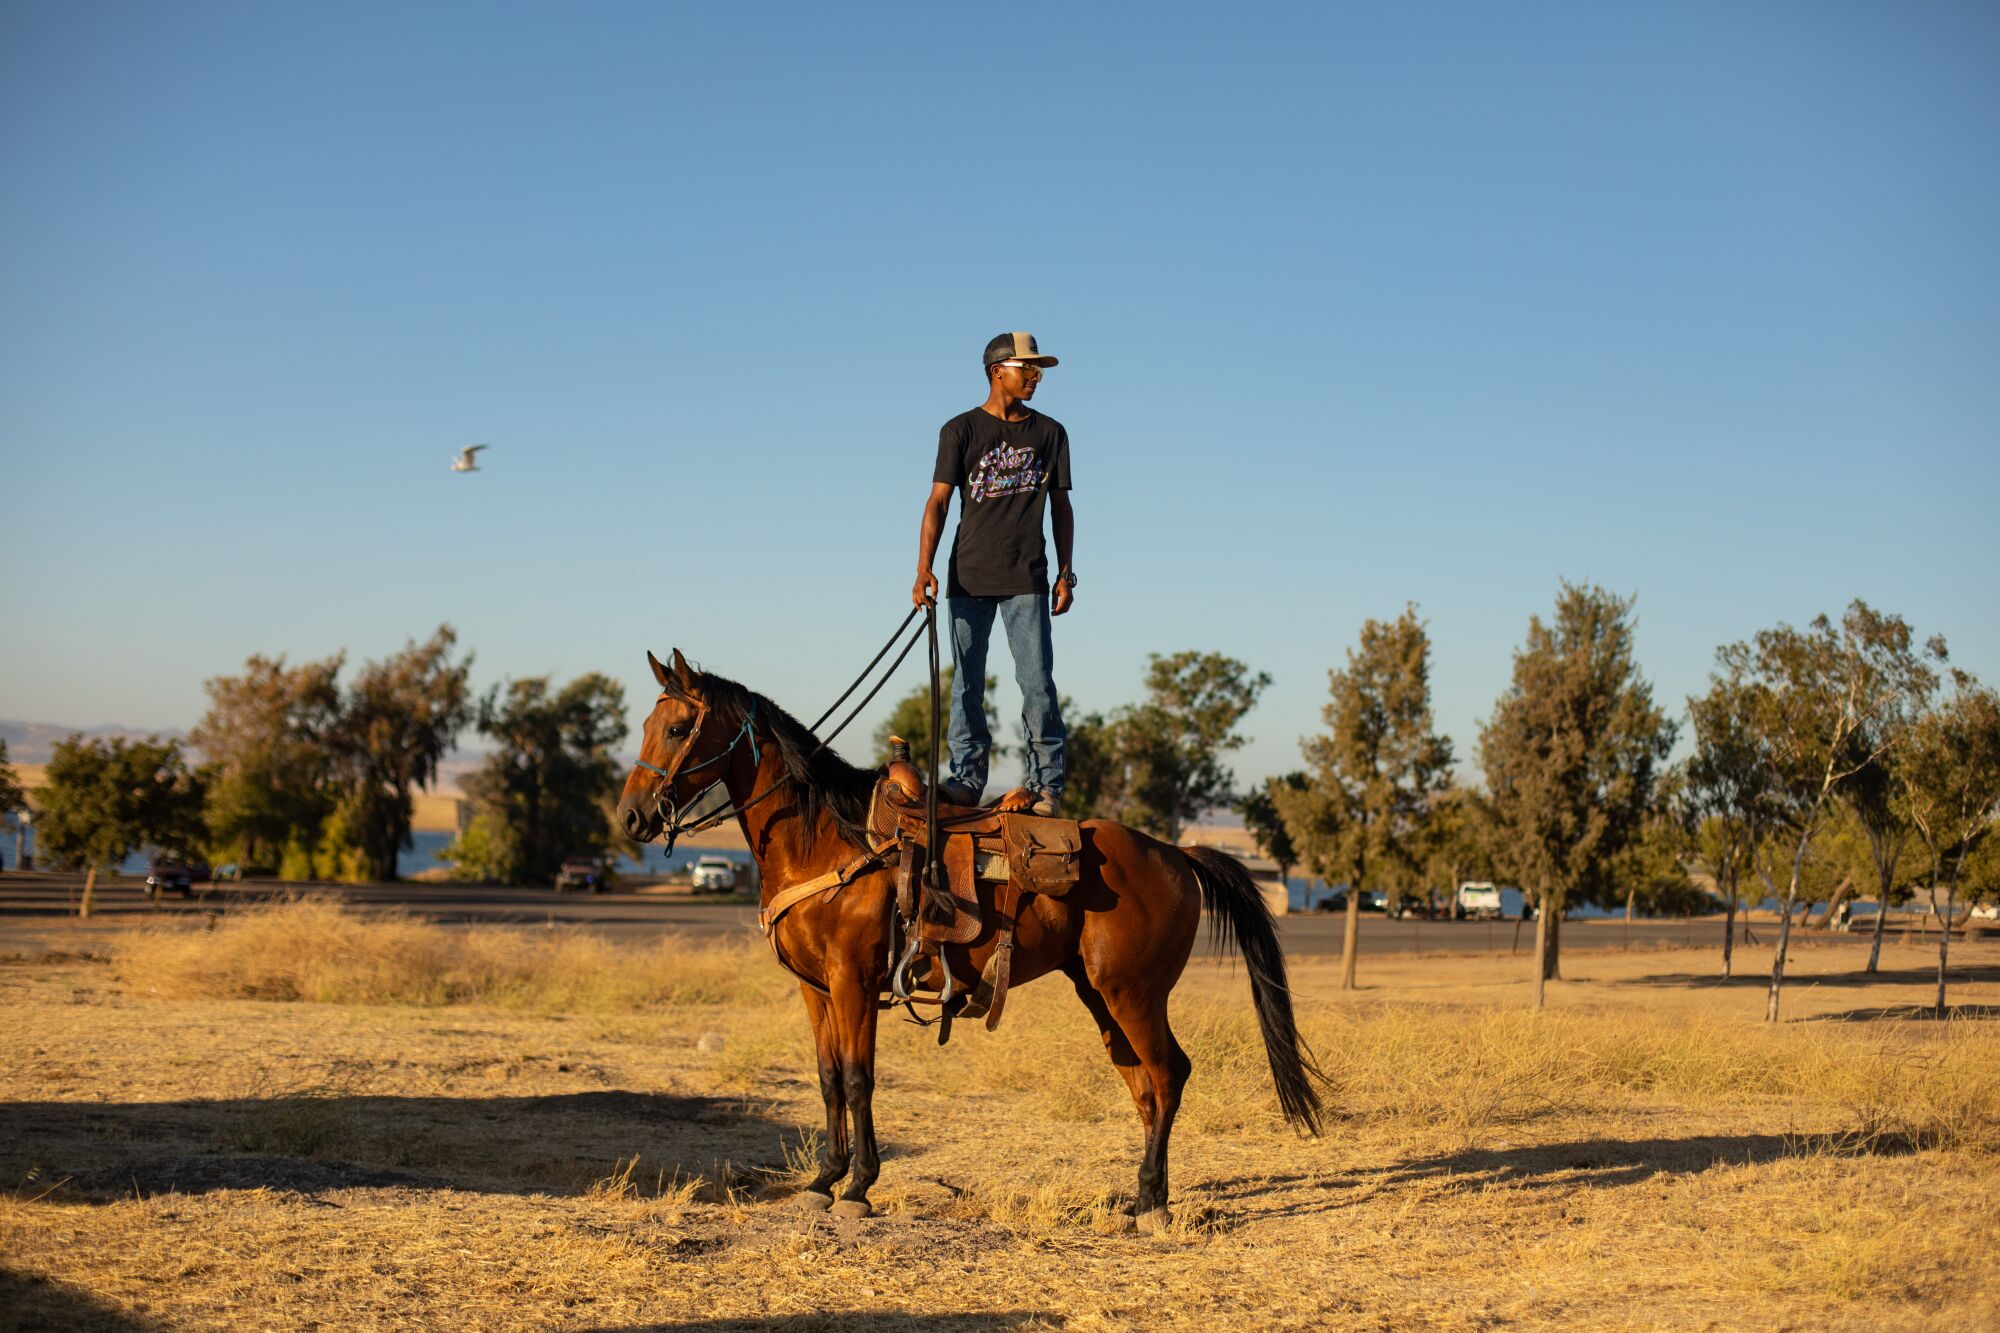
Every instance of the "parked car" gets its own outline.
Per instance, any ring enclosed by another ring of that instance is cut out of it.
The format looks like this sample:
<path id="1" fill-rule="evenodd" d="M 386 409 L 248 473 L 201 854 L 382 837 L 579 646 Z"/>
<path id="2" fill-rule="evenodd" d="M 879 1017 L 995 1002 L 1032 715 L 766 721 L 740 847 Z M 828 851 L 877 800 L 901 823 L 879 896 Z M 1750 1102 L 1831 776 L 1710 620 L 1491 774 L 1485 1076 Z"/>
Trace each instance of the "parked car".
<path id="1" fill-rule="evenodd" d="M 145 896 L 156 901 L 167 892 L 177 892 L 183 897 L 192 897 L 192 883 L 208 880 L 210 874 L 207 866 L 194 863 L 156 861 L 149 868 L 145 883 Z"/>
<path id="2" fill-rule="evenodd" d="M 726 893 L 735 889 L 737 884 L 737 869 L 734 862 L 724 856 L 702 856 L 694 862 L 689 873 L 692 891 Z"/>
<path id="3" fill-rule="evenodd" d="M 1347 906 L 1348 890 L 1342 888 L 1322 889 L 1317 892 L 1308 889 L 1305 910 L 1317 913 L 1344 913 Z"/>
<path id="4" fill-rule="evenodd" d="M 608 863 L 604 858 L 584 856 L 565 858 L 556 876 L 554 887 L 557 892 L 609 892 L 612 886 L 612 873 Z"/>

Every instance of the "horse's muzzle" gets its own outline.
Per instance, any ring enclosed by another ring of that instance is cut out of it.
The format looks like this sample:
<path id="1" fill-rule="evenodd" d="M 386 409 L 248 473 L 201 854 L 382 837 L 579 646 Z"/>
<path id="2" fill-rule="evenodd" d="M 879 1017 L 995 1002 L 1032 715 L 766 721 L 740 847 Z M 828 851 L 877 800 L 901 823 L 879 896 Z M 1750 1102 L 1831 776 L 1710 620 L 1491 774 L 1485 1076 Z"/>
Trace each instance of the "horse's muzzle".
<path id="1" fill-rule="evenodd" d="M 649 793 L 640 796 L 621 799 L 617 809 L 619 824 L 626 836 L 636 842 L 643 843 L 650 842 L 660 834 L 665 821 L 656 797 Z"/>

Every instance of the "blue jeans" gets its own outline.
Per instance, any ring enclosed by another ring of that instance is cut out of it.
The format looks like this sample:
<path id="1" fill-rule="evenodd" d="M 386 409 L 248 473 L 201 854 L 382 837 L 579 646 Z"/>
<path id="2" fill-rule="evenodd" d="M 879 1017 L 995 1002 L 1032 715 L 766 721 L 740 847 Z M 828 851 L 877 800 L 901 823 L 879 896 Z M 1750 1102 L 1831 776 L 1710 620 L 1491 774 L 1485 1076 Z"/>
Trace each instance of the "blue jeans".
<path id="1" fill-rule="evenodd" d="M 984 792 L 992 742 L 983 700 L 987 652 L 996 611 L 1002 620 L 1023 701 L 1023 733 L 1028 741 L 1025 786 L 1058 798 L 1064 786 L 1066 733 L 1052 676 L 1053 656 L 1048 594 L 1030 593 L 1009 597 L 952 596 L 947 599 L 955 672 L 947 737 L 950 779 L 976 795 Z"/>

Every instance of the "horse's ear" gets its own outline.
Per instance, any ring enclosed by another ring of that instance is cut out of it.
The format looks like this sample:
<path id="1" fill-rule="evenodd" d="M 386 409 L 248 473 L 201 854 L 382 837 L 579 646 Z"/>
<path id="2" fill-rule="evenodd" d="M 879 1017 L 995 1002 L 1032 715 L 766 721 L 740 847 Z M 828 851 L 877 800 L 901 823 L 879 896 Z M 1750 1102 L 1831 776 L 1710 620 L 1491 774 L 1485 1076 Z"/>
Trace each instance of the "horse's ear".
<path id="1" fill-rule="evenodd" d="M 664 688 L 668 685 L 669 679 L 666 667 L 648 650 L 647 655 L 648 663 L 657 682 Z"/>
<path id="2" fill-rule="evenodd" d="M 696 674 L 689 665 L 679 649 L 672 649 L 672 670 L 682 686 L 690 688 L 694 685 Z"/>

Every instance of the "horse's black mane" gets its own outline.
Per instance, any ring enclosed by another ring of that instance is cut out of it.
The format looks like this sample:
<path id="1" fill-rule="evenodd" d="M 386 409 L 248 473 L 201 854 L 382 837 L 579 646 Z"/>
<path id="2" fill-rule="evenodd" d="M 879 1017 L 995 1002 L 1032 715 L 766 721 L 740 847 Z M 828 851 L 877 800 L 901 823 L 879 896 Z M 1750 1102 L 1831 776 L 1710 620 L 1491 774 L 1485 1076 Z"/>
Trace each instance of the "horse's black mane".
<path id="1" fill-rule="evenodd" d="M 753 706 L 764 740 L 777 750 L 793 788 L 794 799 L 810 850 L 822 808 L 831 815 L 842 837 L 857 846 L 867 846 L 866 823 L 869 806 L 879 771 L 857 768 L 829 748 L 822 750 L 816 735 L 770 699 L 734 681 L 703 671 L 696 676 L 696 688 L 711 710 L 707 728 L 738 729 Z M 670 673 L 666 691 L 693 703 L 686 692 L 676 686 Z"/>

